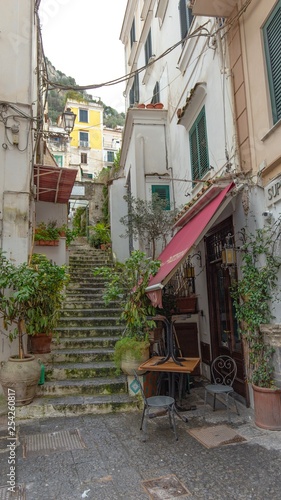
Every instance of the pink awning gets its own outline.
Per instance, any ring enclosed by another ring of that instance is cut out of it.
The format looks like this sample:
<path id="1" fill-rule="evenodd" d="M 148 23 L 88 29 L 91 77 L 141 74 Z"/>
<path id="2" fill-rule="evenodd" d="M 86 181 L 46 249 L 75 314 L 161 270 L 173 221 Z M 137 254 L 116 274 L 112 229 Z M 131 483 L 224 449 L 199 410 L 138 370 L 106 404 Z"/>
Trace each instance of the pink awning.
<path id="1" fill-rule="evenodd" d="M 162 262 L 158 273 L 150 280 L 147 292 L 148 295 L 154 304 L 160 304 L 160 296 L 159 292 L 174 274 L 181 263 L 183 262 L 193 245 L 197 244 L 202 239 L 204 231 L 227 195 L 235 185 L 233 182 L 226 187 L 198 213 L 181 229 L 177 232 L 158 258 Z"/>

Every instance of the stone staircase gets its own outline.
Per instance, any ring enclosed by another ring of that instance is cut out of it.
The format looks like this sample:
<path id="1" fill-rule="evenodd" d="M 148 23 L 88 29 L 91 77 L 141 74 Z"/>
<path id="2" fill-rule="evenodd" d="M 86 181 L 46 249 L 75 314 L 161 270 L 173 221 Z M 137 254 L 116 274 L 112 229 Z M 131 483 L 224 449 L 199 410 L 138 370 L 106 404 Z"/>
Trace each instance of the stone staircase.
<path id="1" fill-rule="evenodd" d="M 103 290 L 103 277 L 93 277 L 93 268 L 103 265 L 110 265 L 110 254 L 105 251 L 94 249 L 88 246 L 85 241 L 80 239 L 70 250 L 69 265 L 71 279 L 67 289 L 66 298 L 57 332 L 59 336 L 59 343 L 53 343 L 52 352 L 48 355 L 37 355 L 45 365 L 46 383 L 38 388 L 38 395 L 31 404 L 17 409 L 18 418 L 30 418 L 46 416 L 74 415 L 92 413 L 102 413 L 131 410 L 137 407 L 138 402 L 127 394 L 127 381 L 124 375 L 117 376 L 113 359 L 114 345 L 122 333 L 123 327 L 117 323 L 120 311 L 117 303 L 112 303 L 106 307 L 102 298 Z"/>

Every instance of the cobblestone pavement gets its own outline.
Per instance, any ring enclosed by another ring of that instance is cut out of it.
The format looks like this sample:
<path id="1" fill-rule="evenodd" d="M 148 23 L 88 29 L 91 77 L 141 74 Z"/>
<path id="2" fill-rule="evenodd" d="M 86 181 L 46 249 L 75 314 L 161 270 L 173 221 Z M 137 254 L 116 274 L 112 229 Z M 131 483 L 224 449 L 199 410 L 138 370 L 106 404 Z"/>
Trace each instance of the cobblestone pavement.
<path id="1" fill-rule="evenodd" d="M 169 427 L 168 416 L 159 416 L 148 421 L 148 440 L 143 442 L 139 428 L 141 412 L 81 416 L 68 418 L 48 418 L 17 423 L 18 437 L 16 452 L 16 481 L 25 491 L 25 500 L 68 500 L 86 498 L 93 500 L 145 500 L 172 499 L 237 500 L 241 499 L 270 500 L 281 499 L 281 431 L 266 431 L 254 426 L 252 411 L 239 404 L 240 416 L 231 412 L 231 424 L 227 420 L 227 413 L 223 408 L 213 413 L 209 405 L 204 422 L 202 400 L 196 391 L 183 402 L 197 408 L 181 414 L 188 416 L 187 424 L 176 416 L 178 442 Z M 4 497 L 9 469 L 8 459 L 11 454 L 7 445 L 6 417 L 2 416 L 0 423 L 1 438 L 0 461 L 0 500 L 14 498 L 23 499 L 24 495 Z M 213 447 L 208 447 L 189 433 L 199 428 L 211 428 L 211 438 L 216 436 L 216 430 L 222 425 L 237 436 Z M 50 439 L 60 437 L 55 450 L 50 448 Z M 73 442 L 63 441 L 62 435 L 67 435 Z M 49 441 L 40 439 L 47 436 Z"/>

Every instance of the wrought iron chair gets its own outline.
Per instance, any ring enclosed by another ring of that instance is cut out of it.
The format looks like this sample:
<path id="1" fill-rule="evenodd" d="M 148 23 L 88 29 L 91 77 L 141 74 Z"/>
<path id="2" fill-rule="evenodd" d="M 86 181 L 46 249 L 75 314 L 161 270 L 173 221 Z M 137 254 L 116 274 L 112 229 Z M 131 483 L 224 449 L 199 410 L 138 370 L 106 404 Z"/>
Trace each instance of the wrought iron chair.
<path id="1" fill-rule="evenodd" d="M 234 390 L 232 386 L 237 373 L 237 366 L 235 361 L 230 356 L 222 355 L 213 360 L 211 367 L 211 375 L 213 383 L 205 386 L 204 411 L 204 420 L 205 418 L 205 412 L 207 400 L 207 395 L 209 394 L 213 395 L 213 411 L 215 411 L 216 399 L 216 395 L 223 395 L 225 398 L 225 402 L 227 409 L 228 416 L 228 420 L 230 421 L 229 402 L 229 396 L 231 395 L 234 401 L 237 413 L 239 415 L 237 404 L 235 398 Z"/>
<path id="2" fill-rule="evenodd" d="M 160 395 L 148 397 L 146 397 L 140 380 L 138 375 L 136 371 L 134 370 L 135 379 L 138 383 L 140 389 L 144 404 L 140 428 L 143 432 L 143 441 L 146 441 L 147 433 L 146 434 L 147 426 L 147 420 L 151 417 L 158 416 L 153 414 L 150 414 L 150 410 L 164 409 L 168 413 L 170 426 L 173 430 L 176 440 L 178 440 L 176 429 L 175 420 L 175 402 L 174 398 L 167 396 Z"/>

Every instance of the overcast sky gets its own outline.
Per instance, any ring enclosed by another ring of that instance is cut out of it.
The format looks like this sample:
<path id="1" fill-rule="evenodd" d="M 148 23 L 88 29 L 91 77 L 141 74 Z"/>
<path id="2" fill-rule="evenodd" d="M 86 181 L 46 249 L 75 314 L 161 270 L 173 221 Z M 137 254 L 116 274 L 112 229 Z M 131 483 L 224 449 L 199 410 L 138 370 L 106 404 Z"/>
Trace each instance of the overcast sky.
<path id="1" fill-rule="evenodd" d="M 78 0 L 41 0 L 39 13 L 42 28 L 43 44 L 45 55 L 57 69 L 69 76 L 73 77 L 78 85 L 84 85 L 97 84 L 112 80 L 125 75 L 124 46 L 119 39 L 127 0 Z M 125 83 L 108 87 L 87 91 L 95 97 L 100 97 L 104 103 L 120 111 L 124 111 L 124 101 L 123 92 L 125 88 Z"/>

